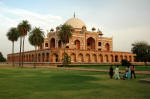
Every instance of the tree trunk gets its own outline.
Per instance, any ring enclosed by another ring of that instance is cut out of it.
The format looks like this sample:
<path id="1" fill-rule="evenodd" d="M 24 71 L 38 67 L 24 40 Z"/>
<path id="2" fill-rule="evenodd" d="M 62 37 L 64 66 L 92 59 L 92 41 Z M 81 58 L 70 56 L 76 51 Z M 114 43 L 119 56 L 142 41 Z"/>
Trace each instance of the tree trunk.
<path id="1" fill-rule="evenodd" d="M 22 45 L 22 36 L 20 36 L 20 47 L 19 60 L 19 67 L 21 67 L 21 57 Z"/>
<path id="2" fill-rule="evenodd" d="M 24 45 L 25 35 L 23 38 L 23 44 L 22 48 L 23 46 L 22 51 L 22 68 L 24 64 Z"/>
<path id="3" fill-rule="evenodd" d="M 36 53 L 37 47 L 35 45 L 35 52 L 34 63 L 34 68 L 36 68 L 37 57 Z"/>
<path id="4" fill-rule="evenodd" d="M 64 44 L 64 54 L 63 61 L 63 65 L 65 65 L 65 57 L 66 51 L 65 53 L 66 48 L 66 44 Z"/>
<path id="5" fill-rule="evenodd" d="M 14 68 L 14 41 L 12 41 L 12 65 Z"/>

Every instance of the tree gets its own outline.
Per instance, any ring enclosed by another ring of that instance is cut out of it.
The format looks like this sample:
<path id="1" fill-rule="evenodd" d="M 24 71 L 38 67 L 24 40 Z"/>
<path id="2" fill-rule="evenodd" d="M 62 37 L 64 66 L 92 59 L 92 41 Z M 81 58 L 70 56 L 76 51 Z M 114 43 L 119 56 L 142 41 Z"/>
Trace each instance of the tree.
<path id="1" fill-rule="evenodd" d="M 63 63 L 65 67 L 66 66 L 71 63 L 71 59 L 70 56 L 69 57 L 67 53 L 66 52 L 63 59 Z"/>
<path id="2" fill-rule="evenodd" d="M 128 60 L 124 59 L 121 61 L 121 65 L 124 66 L 130 66 L 131 64 Z"/>
<path id="3" fill-rule="evenodd" d="M 136 54 L 135 59 L 137 62 L 142 61 L 140 62 L 145 62 L 145 66 L 146 64 L 146 62 L 150 61 L 150 45 L 149 45 L 145 42 L 143 41 L 139 41 L 141 42 L 136 42 L 131 45 L 133 46 L 131 50 L 132 50 L 132 52 Z"/>
<path id="4" fill-rule="evenodd" d="M 0 53 L 0 62 L 6 62 L 6 60 L 3 56 L 1 52 Z"/>
<path id="5" fill-rule="evenodd" d="M 65 25 L 61 25 L 58 32 L 58 36 L 61 41 L 62 41 L 64 49 L 64 59 L 63 64 L 68 61 L 64 61 L 67 59 L 65 59 L 66 51 L 65 53 L 66 45 L 68 42 L 69 44 L 69 40 L 72 36 L 72 32 L 73 30 L 72 26 L 64 24 Z"/>
<path id="6" fill-rule="evenodd" d="M 14 42 L 18 40 L 19 36 L 19 34 L 17 28 L 14 28 L 14 27 L 10 29 L 7 33 L 8 41 L 9 39 L 12 43 L 12 66 L 14 66 L 14 56 L 13 58 L 14 50 Z"/>
<path id="7" fill-rule="evenodd" d="M 39 28 L 35 27 L 30 33 L 29 36 L 29 40 L 30 44 L 34 46 L 35 48 L 34 62 L 34 67 L 36 67 L 37 58 L 36 55 L 37 57 L 36 52 L 38 46 L 42 45 L 42 44 L 44 41 L 44 32 Z"/>
<path id="8" fill-rule="evenodd" d="M 19 63 L 21 58 L 22 59 L 22 67 L 23 67 L 23 63 L 24 63 L 24 40 L 25 40 L 25 37 L 29 31 L 30 32 L 31 29 L 31 26 L 27 20 L 24 20 L 18 25 L 18 30 L 20 34 L 20 55 L 19 55 Z M 22 54 L 22 57 L 21 57 L 21 48 L 22 48 L 22 52 L 23 52 Z M 22 46 L 22 43 L 23 43 L 23 46 Z M 23 42 L 22 41 L 23 40 Z M 23 47 L 23 48 L 22 47 Z"/>

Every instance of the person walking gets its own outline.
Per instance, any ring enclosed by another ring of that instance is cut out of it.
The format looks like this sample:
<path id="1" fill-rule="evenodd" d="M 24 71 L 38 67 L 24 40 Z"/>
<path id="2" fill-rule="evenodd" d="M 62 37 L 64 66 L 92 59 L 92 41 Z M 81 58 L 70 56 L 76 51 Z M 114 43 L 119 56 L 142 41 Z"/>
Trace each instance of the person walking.
<path id="1" fill-rule="evenodd" d="M 109 69 L 109 73 L 111 80 L 113 77 L 113 73 L 114 75 L 113 70 L 112 64 Z"/>
<path id="2" fill-rule="evenodd" d="M 120 79 L 119 74 L 119 67 L 118 64 L 115 70 L 115 77 L 116 81 L 118 79 Z"/>
<path id="3" fill-rule="evenodd" d="M 129 65 L 128 67 L 128 70 L 127 77 L 129 81 L 131 77 L 131 70 Z"/>
<path id="4" fill-rule="evenodd" d="M 135 70 L 134 64 L 133 66 L 132 64 L 130 68 L 131 70 L 131 80 L 132 78 L 132 74 L 133 74 L 135 79 L 136 79 Z"/>

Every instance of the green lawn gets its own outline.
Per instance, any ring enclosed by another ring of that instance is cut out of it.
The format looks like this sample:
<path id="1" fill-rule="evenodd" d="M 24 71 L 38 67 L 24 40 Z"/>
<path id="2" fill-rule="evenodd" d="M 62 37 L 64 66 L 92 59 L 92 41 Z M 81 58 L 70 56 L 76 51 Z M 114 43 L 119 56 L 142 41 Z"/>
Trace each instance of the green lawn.
<path id="1" fill-rule="evenodd" d="M 63 70 L 49 69 L 36 68 L 36 69 L 29 68 L 29 69 L 25 68 L 21 69 L 17 68 L 10 68 L 6 69 L 0 69 L 0 99 L 149 99 L 150 97 L 150 84 L 148 83 L 140 82 L 139 79 L 148 78 L 150 78 L 150 75 L 137 75 L 137 79 L 127 80 L 115 80 L 109 79 L 109 77 L 107 73 L 98 72 L 76 71 Z"/>
<path id="2" fill-rule="evenodd" d="M 69 67 L 71 68 L 75 68 L 88 69 L 98 69 L 109 70 L 110 66 L 104 65 L 105 66 L 101 65 L 98 66 L 94 65 L 80 65 L 76 66 Z M 135 66 L 135 70 L 138 71 L 149 71 L 150 73 L 150 66 Z M 120 71 L 121 70 L 125 70 L 126 66 L 119 66 Z M 114 70 L 116 67 L 117 66 L 113 66 Z"/>

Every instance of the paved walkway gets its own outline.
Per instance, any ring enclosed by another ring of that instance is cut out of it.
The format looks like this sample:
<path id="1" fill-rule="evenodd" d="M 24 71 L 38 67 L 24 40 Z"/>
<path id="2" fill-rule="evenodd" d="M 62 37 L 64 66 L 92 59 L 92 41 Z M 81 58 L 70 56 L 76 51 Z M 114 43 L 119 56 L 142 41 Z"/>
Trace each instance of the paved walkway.
<path id="1" fill-rule="evenodd" d="M 84 69 L 78 68 L 64 67 L 50 66 L 37 66 L 37 68 L 44 68 L 57 69 L 67 70 L 80 71 L 85 71 L 98 72 L 109 72 L 109 70 L 93 69 Z M 134 73 L 139 74 L 150 75 L 150 72 L 146 71 L 137 71 Z M 33 68 L 33 66 L 23 66 L 26 68 Z M 0 67 L 1 68 L 10 68 L 11 66 L 7 67 Z M 122 73 L 124 73 L 124 71 L 122 70 L 119 71 Z"/>
<path id="2" fill-rule="evenodd" d="M 87 71 L 100 72 L 109 72 L 109 70 L 105 70 L 97 69 L 86 69 L 76 68 L 62 67 L 50 66 L 46 68 L 57 69 L 69 70 L 80 71 Z M 150 72 L 144 71 L 137 71 L 134 73 L 139 74 L 150 75 Z M 124 73 L 124 71 L 122 70 L 119 71 L 122 73 Z"/>
<path id="3" fill-rule="evenodd" d="M 37 68 L 44 68 L 57 69 L 67 70 L 80 71 L 85 71 L 98 72 L 109 72 L 109 70 L 95 69 L 84 69 L 78 68 L 64 67 L 50 66 L 37 66 Z M 134 73 L 139 74 L 150 75 L 150 72 L 146 71 L 137 71 Z M 126 71 L 121 70 L 119 72 L 123 73 Z M 31 66 L 23 66 L 25 67 L 29 67 L 30 69 Z M 34 66 L 32 66 L 32 67 L 33 67 Z"/>

